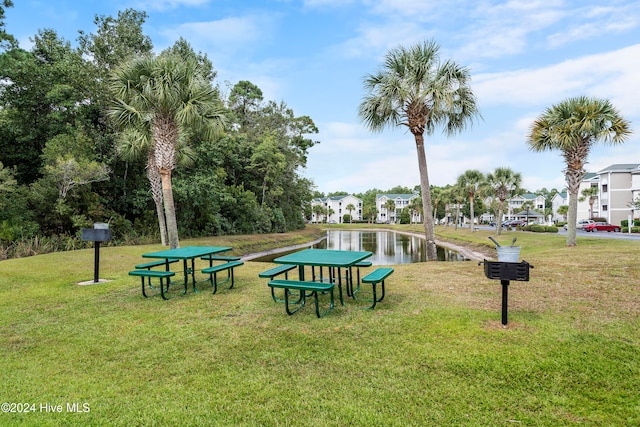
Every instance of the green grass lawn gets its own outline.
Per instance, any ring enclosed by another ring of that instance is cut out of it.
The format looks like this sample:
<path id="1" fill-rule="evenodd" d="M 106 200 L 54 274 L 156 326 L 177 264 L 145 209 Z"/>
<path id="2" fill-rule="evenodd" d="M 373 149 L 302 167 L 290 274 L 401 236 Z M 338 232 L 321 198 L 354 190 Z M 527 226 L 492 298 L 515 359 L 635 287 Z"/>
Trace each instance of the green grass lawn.
<path id="1" fill-rule="evenodd" d="M 507 242 L 517 235 L 523 257 L 533 265 L 530 282 L 510 282 L 508 327 L 500 325 L 500 282 L 487 279 L 477 261 L 397 265 L 387 284 L 387 297 L 372 311 L 360 310 L 352 300 L 318 320 L 311 305 L 292 316 L 272 300 L 265 279 L 258 279 L 258 273 L 274 265 L 250 262 L 236 269 L 236 287 L 230 291 L 223 285 L 214 296 L 203 283 L 200 293 L 172 293 L 169 301 L 141 296 L 139 279 L 126 275 L 147 251 L 160 250 L 160 245 L 101 248 L 101 277 L 111 282 L 82 286 L 77 283 L 93 279 L 93 249 L 0 261 L 1 399 L 24 411 L 0 413 L 0 425 L 193 426 L 303 426 L 429 426 L 623 426 L 640 425 L 639 242 L 578 237 L 578 247 L 565 248 L 563 236 L 509 231 L 499 238 Z M 229 245 L 239 255 L 312 238 L 318 230 L 310 226 L 306 232 L 264 236 L 231 236 L 180 242 L 184 246 L 192 244 Z M 439 239 L 463 241 L 492 254 L 489 232 L 438 228 Z M 419 232 L 419 226 L 404 226 L 400 229 Z"/>

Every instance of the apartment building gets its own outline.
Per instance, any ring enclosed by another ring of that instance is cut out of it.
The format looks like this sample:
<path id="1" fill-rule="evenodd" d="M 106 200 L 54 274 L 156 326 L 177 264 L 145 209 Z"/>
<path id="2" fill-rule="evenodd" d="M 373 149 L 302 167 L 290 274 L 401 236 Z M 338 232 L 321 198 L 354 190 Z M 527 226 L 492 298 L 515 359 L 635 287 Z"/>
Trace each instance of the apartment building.
<path id="1" fill-rule="evenodd" d="M 343 218 L 345 214 L 351 215 L 352 220 L 361 220 L 362 218 L 363 200 L 351 195 L 343 195 L 341 196 L 334 196 L 319 198 L 314 198 L 311 203 L 312 209 L 312 215 L 311 222 L 329 222 L 342 223 L 344 222 Z M 313 207 L 319 205 L 326 208 L 326 213 L 319 213 L 313 212 Z M 353 207 L 354 209 L 349 210 L 348 207 Z"/>
<path id="2" fill-rule="evenodd" d="M 378 211 L 376 219 L 376 222 L 381 223 L 394 223 L 399 220 L 400 211 L 409 206 L 414 199 L 418 199 L 420 202 L 420 195 L 416 193 L 410 194 L 376 194 L 376 207 Z M 411 223 L 417 223 L 421 222 L 421 214 L 417 211 L 413 211 L 411 214 Z M 388 209 L 386 204 L 391 200 L 394 204 L 394 209 Z"/>

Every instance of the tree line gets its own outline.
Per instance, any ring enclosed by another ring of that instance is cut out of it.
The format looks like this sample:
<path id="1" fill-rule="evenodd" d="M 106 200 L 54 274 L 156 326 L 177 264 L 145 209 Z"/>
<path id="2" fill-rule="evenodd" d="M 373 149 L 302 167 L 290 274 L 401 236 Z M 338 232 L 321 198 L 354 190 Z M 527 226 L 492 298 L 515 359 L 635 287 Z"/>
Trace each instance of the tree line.
<path id="1" fill-rule="evenodd" d="M 154 55 L 152 42 L 142 29 L 147 13 L 128 8 L 115 16 L 95 16 L 93 34 L 80 31 L 75 45 L 57 35 L 55 29 L 41 29 L 32 39 L 33 45 L 28 51 L 19 47 L 15 39 L 4 31 L 4 9 L 12 6 L 11 0 L 3 0 L 0 6 L 0 136 L 0 243 L 4 248 L 36 236 L 77 239 L 80 230 L 97 222 L 109 222 L 115 238 L 131 241 L 150 239 L 176 246 L 178 233 L 183 237 L 226 234 L 283 232 L 304 227 L 304 210 L 310 201 L 313 183 L 299 174 L 306 165 L 309 148 L 318 143 L 311 137 L 319 132 L 310 116 L 298 116 L 282 101 L 265 100 L 259 87 L 246 80 L 220 87 L 213 64 L 206 54 L 194 51 L 187 40 L 179 39 L 169 48 Z"/>

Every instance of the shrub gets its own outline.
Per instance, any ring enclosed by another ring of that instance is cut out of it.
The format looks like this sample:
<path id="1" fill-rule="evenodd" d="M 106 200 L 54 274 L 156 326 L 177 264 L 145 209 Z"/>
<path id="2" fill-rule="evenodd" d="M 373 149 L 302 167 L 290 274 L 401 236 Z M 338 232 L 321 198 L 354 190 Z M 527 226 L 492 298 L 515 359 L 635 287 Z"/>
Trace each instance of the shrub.
<path id="1" fill-rule="evenodd" d="M 540 232 L 558 233 L 558 228 L 555 226 L 547 226 L 539 224 L 531 224 L 533 225 L 528 225 L 522 228 L 523 231 Z"/>

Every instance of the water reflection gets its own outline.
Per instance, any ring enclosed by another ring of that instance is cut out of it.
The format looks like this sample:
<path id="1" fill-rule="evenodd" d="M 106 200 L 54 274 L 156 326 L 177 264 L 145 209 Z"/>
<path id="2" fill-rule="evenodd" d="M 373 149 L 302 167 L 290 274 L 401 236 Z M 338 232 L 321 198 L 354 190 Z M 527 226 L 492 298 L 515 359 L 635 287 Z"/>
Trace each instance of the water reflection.
<path id="1" fill-rule="evenodd" d="M 388 231 L 327 230 L 327 238 L 321 242 L 313 246 L 314 248 L 342 250 L 369 251 L 373 253 L 372 257 L 368 258 L 375 265 L 383 265 L 422 262 L 426 261 L 426 243 L 424 239 L 409 235 Z M 437 251 L 439 261 L 462 261 L 466 259 L 457 252 L 438 246 Z"/>

